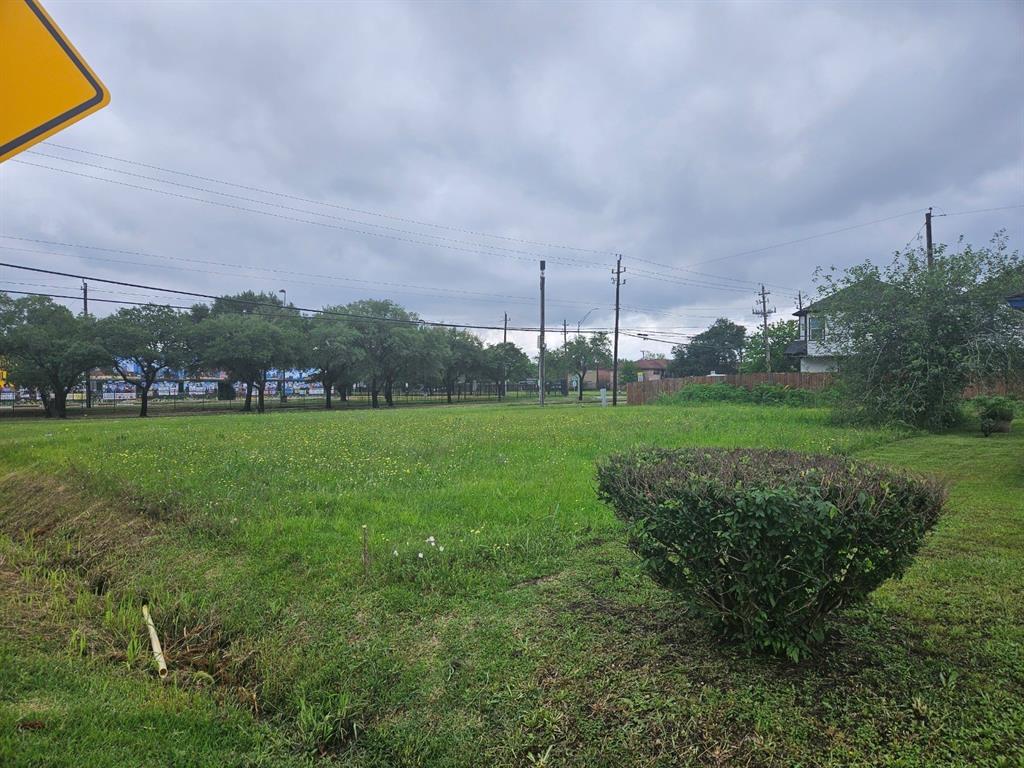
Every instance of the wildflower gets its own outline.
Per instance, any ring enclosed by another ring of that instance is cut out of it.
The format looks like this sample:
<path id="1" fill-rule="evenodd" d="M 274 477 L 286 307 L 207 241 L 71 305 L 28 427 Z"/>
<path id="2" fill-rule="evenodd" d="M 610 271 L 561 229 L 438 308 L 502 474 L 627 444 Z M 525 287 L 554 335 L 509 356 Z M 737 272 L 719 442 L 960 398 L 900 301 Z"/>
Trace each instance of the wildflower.
<path id="1" fill-rule="evenodd" d="M 397 557 L 399 554 L 397 549 L 395 549 L 392 554 L 393 554 L 394 557 Z"/>
<path id="2" fill-rule="evenodd" d="M 440 553 L 444 551 L 444 546 L 442 545 L 438 547 Z"/>
<path id="3" fill-rule="evenodd" d="M 422 552 L 420 552 L 419 551 L 418 556 L 419 559 L 423 559 L 424 556 Z"/>
<path id="4" fill-rule="evenodd" d="M 431 546 L 435 546 L 436 542 L 435 537 L 431 536 L 425 540 L 425 543 L 427 543 Z"/>

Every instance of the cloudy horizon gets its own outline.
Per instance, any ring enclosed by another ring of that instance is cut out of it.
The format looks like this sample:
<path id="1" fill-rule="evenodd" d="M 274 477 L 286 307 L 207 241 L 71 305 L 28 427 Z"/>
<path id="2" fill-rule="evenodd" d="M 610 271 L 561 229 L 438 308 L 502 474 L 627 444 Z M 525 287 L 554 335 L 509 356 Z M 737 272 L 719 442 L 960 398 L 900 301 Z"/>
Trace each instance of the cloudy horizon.
<path id="1" fill-rule="evenodd" d="M 296 306 L 317 307 L 365 298 L 390 298 L 431 321 L 500 326 L 507 311 L 511 327 L 537 325 L 537 259 L 547 259 L 547 327 L 574 330 L 591 308 L 586 327 L 612 327 L 614 253 L 623 256 L 622 327 L 680 341 L 723 316 L 752 327 L 755 292 L 764 281 L 781 318 L 793 311 L 797 292 L 814 293 L 814 268 L 885 260 L 921 235 L 924 209 L 935 206 L 935 241 L 983 244 L 1004 228 L 1016 250 L 1024 239 L 1024 7 L 1021 3 L 866 4 L 345 4 L 44 2 L 47 9 L 112 93 L 110 106 L 0 166 L 0 261 L 204 293 L 282 290 Z M 78 281 L 0 268 L 0 289 L 76 294 Z M 89 297 L 146 301 L 149 293 L 95 283 Z M 620 356 L 669 351 L 671 346 L 624 336 Z M 509 337 L 534 355 L 537 334 L 513 331 Z M 501 331 L 481 331 L 486 341 L 500 340 Z"/>

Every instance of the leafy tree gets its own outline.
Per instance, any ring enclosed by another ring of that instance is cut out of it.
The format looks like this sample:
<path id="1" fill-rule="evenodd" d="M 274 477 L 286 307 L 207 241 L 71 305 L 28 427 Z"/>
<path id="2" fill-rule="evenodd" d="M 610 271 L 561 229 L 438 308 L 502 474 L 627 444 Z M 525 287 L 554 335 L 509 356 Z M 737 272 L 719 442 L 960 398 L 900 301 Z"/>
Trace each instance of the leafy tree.
<path id="1" fill-rule="evenodd" d="M 635 361 L 624 359 L 620 359 L 618 365 L 618 379 L 620 386 L 630 382 L 636 382 L 638 379 L 638 367 Z"/>
<path id="2" fill-rule="evenodd" d="M 42 398 L 47 416 L 65 418 L 67 396 L 83 379 L 84 374 L 92 368 L 107 364 L 111 358 L 97 339 L 95 320 L 87 316 L 76 316 L 67 308 L 54 302 L 48 297 L 30 296 L 15 300 L 4 294 L 0 294 L 0 353 L 9 367 L 9 378 L 18 385 L 36 389 Z"/>
<path id="3" fill-rule="evenodd" d="M 441 379 L 445 388 L 448 404 L 452 402 L 456 384 L 460 381 L 472 378 L 480 374 L 483 366 L 484 351 L 482 341 L 475 335 L 467 331 L 451 328 L 437 331 L 441 353 L 440 366 Z"/>
<path id="4" fill-rule="evenodd" d="M 182 367 L 190 360 L 186 340 L 187 324 L 182 314 L 168 307 L 149 304 L 143 306 L 124 308 L 98 322 L 101 343 L 113 359 L 114 368 L 125 382 L 137 386 L 142 394 L 140 417 L 148 416 L 148 402 L 150 389 L 162 371 Z M 137 370 L 132 370 L 128 363 L 133 363 Z"/>
<path id="5" fill-rule="evenodd" d="M 670 375 L 676 377 L 696 375 L 706 375 L 713 371 L 720 373 L 731 374 L 737 373 L 742 359 L 746 336 L 746 328 L 724 318 L 719 318 L 706 330 L 692 337 L 689 343 L 673 347 L 673 357 L 668 369 Z"/>
<path id="6" fill-rule="evenodd" d="M 611 348 L 608 334 L 602 332 L 593 334 L 581 334 L 571 339 L 553 354 L 551 373 L 557 371 L 563 375 L 571 374 L 579 378 L 578 400 L 583 401 L 583 382 L 587 372 L 597 367 L 612 368 Z"/>
<path id="7" fill-rule="evenodd" d="M 922 248 L 897 253 L 889 267 L 881 268 L 869 262 L 824 275 L 821 304 L 826 315 L 826 341 L 838 355 L 843 395 L 840 411 L 844 416 L 875 422 L 900 422 L 927 429 L 942 429 L 958 420 L 963 390 L 969 382 L 1006 366 L 1019 376 L 1024 346 L 1024 316 L 1008 308 L 1004 299 L 1024 285 L 1024 262 L 1018 252 L 1009 252 L 1005 233 L 999 232 L 988 247 L 976 248 L 961 242 L 956 252 L 937 245 L 932 269 Z"/>
<path id="8" fill-rule="evenodd" d="M 325 395 L 325 408 L 332 409 L 332 391 L 337 388 L 343 399 L 347 398 L 347 388 L 352 382 L 355 370 L 361 361 L 363 353 L 359 346 L 356 330 L 343 318 L 326 314 L 309 318 L 306 328 L 306 345 L 308 349 L 307 361 L 316 372 L 313 378 L 323 384 Z M 324 307 L 327 312 L 345 312 L 344 307 Z"/>
<path id="9" fill-rule="evenodd" d="M 253 388 L 257 394 L 257 411 L 263 413 L 265 388 L 271 369 L 282 370 L 300 364 L 304 355 L 301 316 L 294 308 L 284 306 L 280 298 L 273 294 L 248 291 L 242 293 L 218 298 L 211 307 L 208 317 L 199 321 L 194 336 L 200 351 L 199 358 L 201 365 L 225 369 L 235 380 L 247 383 L 244 410 L 251 411 Z"/>
<path id="10" fill-rule="evenodd" d="M 393 390 L 395 382 L 408 373 L 427 373 L 431 357 L 436 361 L 437 346 L 432 334 L 418 324 L 418 317 L 390 300 L 360 300 L 347 305 L 346 311 L 359 316 L 350 319 L 362 357 L 358 370 L 370 391 L 372 408 L 379 408 L 379 394 L 383 392 L 387 406 L 393 406 Z"/>
<path id="11" fill-rule="evenodd" d="M 528 356 L 517 346 L 511 342 L 502 342 L 486 348 L 484 352 L 484 368 L 491 380 L 495 382 L 500 398 L 505 395 L 506 381 L 518 381 L 531 377 L 535 370 L 534 365 Z"/>
<path id="12" fill-rule="evenodd" d="M 800 370 L 799 357 L 783 355 L 786 345 L 799 338 L 799 321 L 783 319 L 768 325 L 768 335 L 771 351 L 771 371 L 776 372 L 791 372 Z M 740 368 L 741 373 L 767 372 L 767 367 L 763 333 L 755 330 L 747 339 Z"/>

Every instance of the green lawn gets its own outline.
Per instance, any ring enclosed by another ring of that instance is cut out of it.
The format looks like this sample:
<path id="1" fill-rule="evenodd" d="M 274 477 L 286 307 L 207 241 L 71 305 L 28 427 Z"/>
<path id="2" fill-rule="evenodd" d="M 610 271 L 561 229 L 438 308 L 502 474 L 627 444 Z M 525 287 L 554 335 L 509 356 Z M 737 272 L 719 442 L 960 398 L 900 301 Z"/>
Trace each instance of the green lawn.
<path id="1" fill-rule="evenodd" d="M 42 421 L 0 424 L 0 765 L 80 766 L 165 765 L 521 766 L 746 765 L 1024 765 L 1024 441 L 1020 432 L 983 439 L 967 433 L 920 437 L 831 426 L 822 410 L 715 404 L 632 408 L 496 406 L 151 419 Z M 838 618 L 820 655 L 800 665 L 748 655 L 712 642 L 705 629 L 639 573 L 612 514 L 594 498 L 593 465 L 598 456 L 639 443 L 763 446 L 849 453 L 937 474 L 953 482 L 949 512 L 907 576 Z M 154 677 L 139 608 L 147 597 L 167 648 L 171 674 L 163 684 Z M 369 541 L 370 566 L 362 564 L 363 525 Z"/>

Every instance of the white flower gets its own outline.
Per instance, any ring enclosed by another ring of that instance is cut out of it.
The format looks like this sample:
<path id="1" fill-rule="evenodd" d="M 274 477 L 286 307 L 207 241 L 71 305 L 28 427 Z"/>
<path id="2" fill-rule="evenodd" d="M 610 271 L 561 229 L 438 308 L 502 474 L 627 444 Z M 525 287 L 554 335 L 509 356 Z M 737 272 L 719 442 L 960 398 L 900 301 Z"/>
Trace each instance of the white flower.
<path id="1" fill-rule="evenodd" d="M 418 556 L 419 559 L 423 559 L 424 556 L 422 552 L 420 552 L 419 551 Z"/>
<path id="2" fill-rule="evenodd" d="M 397 557 L 399 554 L 397 549 L 395 549 L 392 554 L 393 554 L 394 557 Z"/>
<path id="3" fill-rule="evenodd" d="M 427 543 L 431 545 L 431 546 L 435 546 L 436 542 L 435 537 L 431 536 L 425 540 L 425 543 Z"/>
<path id="4" fill-rule="evenodd" d="M 443 545 L 438 547 L 439 551 L 442 552 L 444 551 L 444 549 Z"/>

